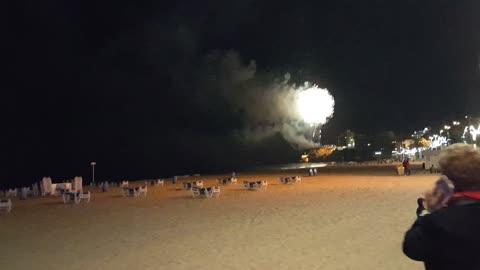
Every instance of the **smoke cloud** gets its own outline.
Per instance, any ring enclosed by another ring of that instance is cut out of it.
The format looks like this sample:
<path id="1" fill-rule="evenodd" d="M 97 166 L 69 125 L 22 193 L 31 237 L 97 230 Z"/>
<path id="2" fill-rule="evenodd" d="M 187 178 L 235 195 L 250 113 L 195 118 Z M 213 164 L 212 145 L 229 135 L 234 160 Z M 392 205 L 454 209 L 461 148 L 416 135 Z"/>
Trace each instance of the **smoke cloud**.
<path id="1" fill-rule="evenodd" d="M 255 60 L 243 61 L 238 52 L 231 51 L 215 51 L 203 57 L 197 71 L 196 78 L 200 87 L 197 105 L 202 107 L 217 106 L 216 102 L 224 102 L 234 118 L 240 119 L 244 125 L 234 132 L 236 136 L 248 141 L 257 141 L 273 135 L 279 133 L 295 148 L 302 149 L 315 147 L 319 145 L 311 140 L 312 131 L 318 127 L 304 123 L 297 109 L 296 98 L 299 92 L 308 87 L 308 83 L 299 87 L 290 82 L 291 76 L 287 73 L 281 78 L 272 78 L 272 76 L 257 74 Z"/>

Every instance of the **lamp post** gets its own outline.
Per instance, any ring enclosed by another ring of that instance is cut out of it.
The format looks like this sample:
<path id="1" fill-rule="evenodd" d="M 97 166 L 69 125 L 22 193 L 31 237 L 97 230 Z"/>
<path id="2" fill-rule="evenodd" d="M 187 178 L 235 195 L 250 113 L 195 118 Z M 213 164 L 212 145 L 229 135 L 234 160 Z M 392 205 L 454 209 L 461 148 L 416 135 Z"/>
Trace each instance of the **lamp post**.
<path id="1" fill-rule="evenodd" d="M 92 182 L 95 183 L 95 168 L 94 170 L 96 163 L 97 162 L 91 162 L 92 170 Z"/>

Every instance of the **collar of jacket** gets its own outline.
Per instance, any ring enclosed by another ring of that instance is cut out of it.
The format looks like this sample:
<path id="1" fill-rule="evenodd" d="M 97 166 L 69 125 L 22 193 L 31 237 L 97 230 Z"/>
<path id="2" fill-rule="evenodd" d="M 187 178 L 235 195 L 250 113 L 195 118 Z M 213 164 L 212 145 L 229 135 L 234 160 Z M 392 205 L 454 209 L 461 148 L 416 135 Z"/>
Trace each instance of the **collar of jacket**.
<path id="1" fill-rule="evenodd" d="M 475 203 L 480 203 L 480 191 L 465 191 L 463 192 L 455 192 L 450 199 L 448 203 L 448 205 L 461 205 Z"/>

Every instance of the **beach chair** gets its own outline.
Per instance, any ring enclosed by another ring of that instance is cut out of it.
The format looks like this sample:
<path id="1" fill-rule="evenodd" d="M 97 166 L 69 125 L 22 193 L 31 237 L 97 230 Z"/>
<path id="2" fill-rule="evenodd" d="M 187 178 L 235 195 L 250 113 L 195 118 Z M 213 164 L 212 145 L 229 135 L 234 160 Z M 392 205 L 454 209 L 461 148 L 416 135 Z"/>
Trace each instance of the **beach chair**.
<path id="1" fill-rule="evenodd" d="M 17 197 L 18 193 L 17 195 L 17 190 L 16 188 L 14 189 L 8 189 L 6 193 L 6 197 Z"/>
<path id="2" fill-rule="evenodd" d="M 160 179 L 152 181 L 153 182 L 153 186 L 159 186 L 163 187 L 164 185 L 164 180 Z"/>
<path id="3" fill-rule="evenodd" d="M 189 190 L 187 189 L 192 189 L 193 186 L 192 183 L 188 182 L 184 182 L 182 183 L 183 185 L 183 189 Z"/>
<path id="4" fill-rule="evenodd" d="M 86 200 L 87 203 L 91 202 L 90 201 L 91 195 L 90 191 L 84 192 L 82 191 L 78 193 L 79 199 L 79 203 L 82 200 Z"/>
<path id="5" fill-rule="evenodd" d="M 121 190 L 123 196 L 125 197 L 130 195 L 130 189 L 127 187 L 122 187 Z"/>
<path id="6" fill-rule="evenodd" d="M 203 189 L 205 197 L 207 198 L 211 198 L 213 196 L 213 192 L 212 188 L 205 188 Z"/>
<path id="7" fill-rule="evenodd" d="M 209 193 L 210 197 L 214 196 L 218 198 L 220 195 L 221 190 L 220 187 L 212 187 Z"/>
<path id="8" fill-rule="evenodd" d="M 194 181 L 192 184 L 193 187 L 202 188 L 203 188 L 203 181 Z"/>
<path id="9" fill-rule="evenodd" d="M 147 192 L 148 190 L 147 186 L 140 186 L 142 187 L 138 187 L 137 192 L 137 196 L 144 195 L 145 197 L 147 196 Z"/>
<path id="10" fill-rule="evenodd" d="M 62 194 L 62 198 L 64 203 L 65 204 L 69 202 L 72 202 L 76 204 L 78 204 L 80 201 L 78 194 L 75 192 L 65 192 Z"/>
<path id="11" fill-rule="evenodd" d="M 263 190 L 261 189 L 266 190 L 268 186 L 268 182 L 266 180 L 262 180 L 262 181 L 256 183 L 259 185 L 259 189 L 261 190 Z"/>
<path id="12" fill-rule="evenodd" d="M 88 203 L 89 203 L 91 198 L 91 194 L 90 191 L 85 192 L 81 191 L 72 191 L 74 192 L 67 191 L 69 192 L 65 192 L 62 194 L 62 198 L 64 203 L 65 204 L 69 202 L 72 202 L 76 204 L 79 204 L 82 200 L 87 202 Z"/>
<path id="13" fill-rule="evenodd" d="M 245 181 L 243 183 L 245 188 L 249 190 L 266 190 L 268 185 L 268 182 L 264 180 L 262 181 L 251 182 Z"/>
<path id="14" fill-rule="evenodd" d="M 11 212 L 12 206 L 12 204 L 11 199 L 1 199 L 0 202 L 0 209 L 3 208 L 5 208 L 7 212 Z"/>
<path id="15" fill-rule="evenodd" d="M 200 196 L 201 194 L 200 189 L 196 188 L 192 188 L 190 189 L 191 191 L 192 197 L 195 198 Z"/>

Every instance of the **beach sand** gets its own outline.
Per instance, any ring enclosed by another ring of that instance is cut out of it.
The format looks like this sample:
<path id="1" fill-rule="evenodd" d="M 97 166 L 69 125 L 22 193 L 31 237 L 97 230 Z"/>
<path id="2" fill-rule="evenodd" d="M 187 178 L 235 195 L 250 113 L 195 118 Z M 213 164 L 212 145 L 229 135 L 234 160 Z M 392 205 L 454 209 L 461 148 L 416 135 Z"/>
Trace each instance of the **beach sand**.
<path id="1" fill-rule="evenodd" d="M 303 177 L 303 182 L 293 185 L 280 185 L 278 179 L 279 174 L 258 175 L 252 174 L 238 176 L 239 184 L 224 186 L 218 199 L 191 198 L 189 191 L 181 190 L 181 182 L 197 179 L 206 181 L 207 186 L 215 185 L 216 176 L 197 177 L 189 179 L 182 179 L 175 185 L 168 183 L 163 187 L 149 187 L 148 197 L 122 197 L 119 188 L 113 188 L 105 194 L 94 188 L 91 203 L 64 205 L 60 197 L 37 198 L 24 201 L 15 200 L 12 213 L 0 212 L 1 269 L 117 269 L 309 269 L 384 269 L 407 270 L 424 269 L 422 263 L 412 261 L 403 255 L 401 247 L 404 234 L 415 220 L 416 199 L 427 189 L 432 186 L 438 175 L 420 174 L 405 177 L 383 175 L 383 171 L 375 174 L 375 169 L 356 172 L 352 169 L 344 168 L 337 171 L 331 170 L 315 177 Z M 267 191 L 245 191 L 240 181 L 247 180 L 268 180 L 269 184 Z"/>

